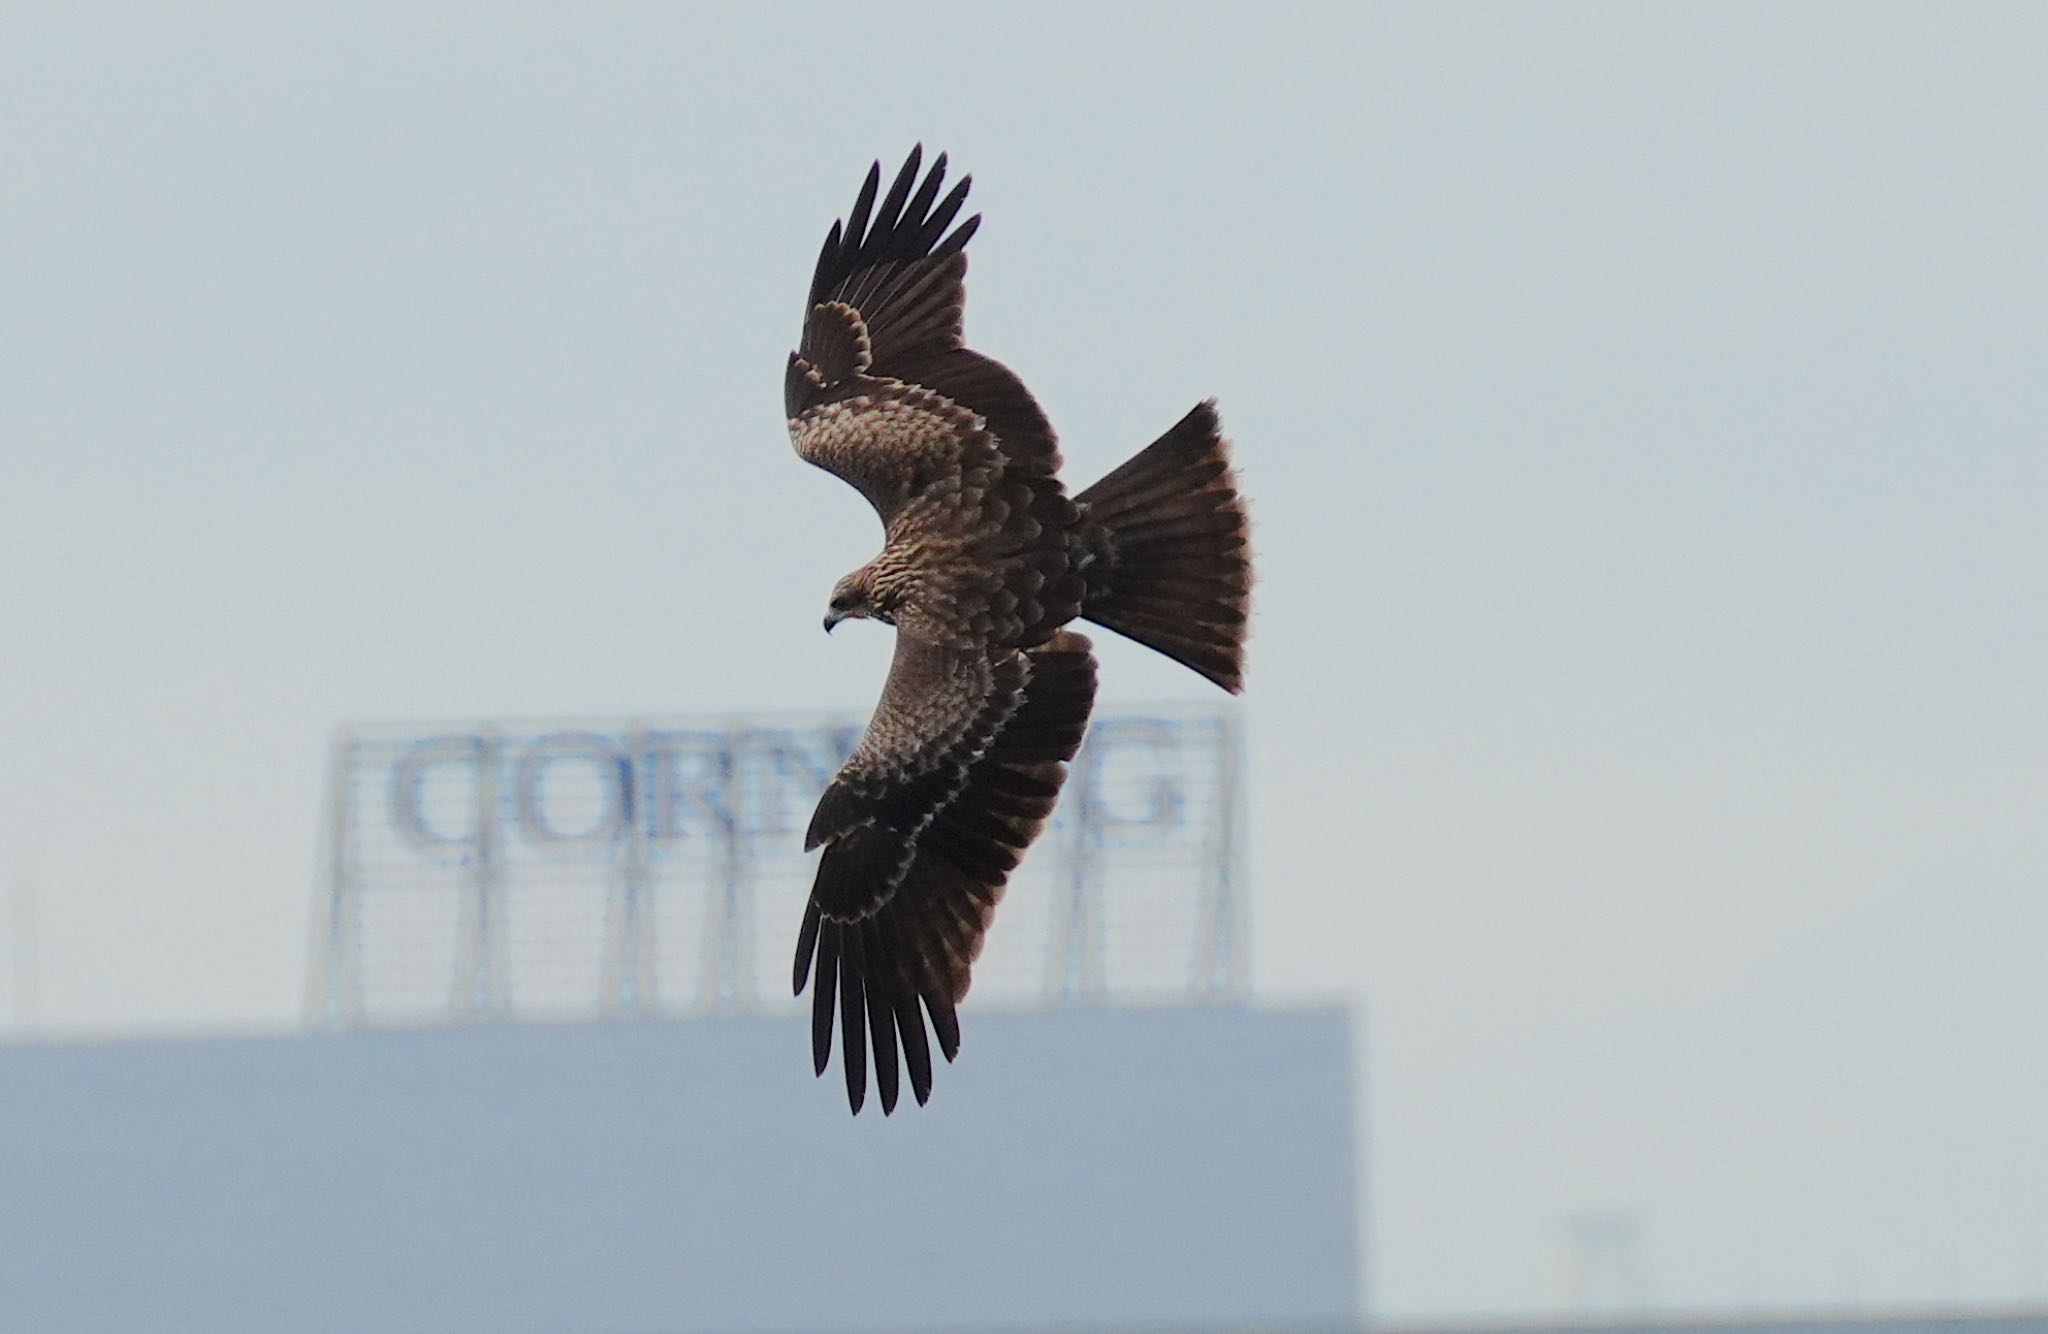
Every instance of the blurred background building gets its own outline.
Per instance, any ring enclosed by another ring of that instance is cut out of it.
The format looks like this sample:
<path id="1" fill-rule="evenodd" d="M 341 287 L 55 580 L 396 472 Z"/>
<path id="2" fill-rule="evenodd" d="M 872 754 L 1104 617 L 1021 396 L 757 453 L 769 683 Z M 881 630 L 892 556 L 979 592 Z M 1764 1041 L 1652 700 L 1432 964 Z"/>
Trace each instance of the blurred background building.
<path id="1" fill-rule="evenodd" d="M 0 1305 L 6 1328 L 41 1331 L 405 1331 L 508 1334 L 931 1330 L 1360 1330 L 1368 1324 L 1369 1275 L 1356 1015 L 1341 1007 L 1261 1008 L 1247 995 L 1238 720 L 1227 708 L 1106 710 L 1075 765 L 1057 817 L 1013 884 L 976 977 L 961 1063 L 941 1071 L 932 1105 L 849 1118 L 836 1080 L 811 1077 L 804 1006 L 783 983 L 810 867 L 798 837 L 814 795 L 857 738 L 859 720 L 831 714 L 346 727 L 331 742 L 304 1033 L 166 1041 L 53 1042 L 0 1047 L 0 1132 L 9 1209 L 0 1214 Z M 1579 1323 L 1404 1325 L 1405 1334 L 1614 1330 L 2037 1334 L 2048 1314 L 2014 1311 L 1687 1320 L 1658 1315 L 1639 1217 L 1598 1210 L 1563 1220 L 1566 1301 Z"/>
<path id="2" fill-rule="evenodd" d="M 931 1106 L 849 1118 L 837 1079 L 812 1079 L 807 1026 L 785 980 L 810 862 L 797 851 L 809 805 L 858 732 L 848 717 L 664 719 L 349 729 L 333 742 L 305 1035 L 66 1044 L 0 1049 L 9 1204 L 0 1227 L 0 1300 L 14 1329 L 272 1331 L 996 1330 L 1036 1327 L 1351 1326 L 1361 1290 L 1352 1016 L 1341 1008 L 1262 1010 L 1246 1003 L 1235 715 L 1159 708 L 1099 717 L 1054 823 L 1010 890 L 965 1014 L 962 1062 L 941 1072 Z"/>

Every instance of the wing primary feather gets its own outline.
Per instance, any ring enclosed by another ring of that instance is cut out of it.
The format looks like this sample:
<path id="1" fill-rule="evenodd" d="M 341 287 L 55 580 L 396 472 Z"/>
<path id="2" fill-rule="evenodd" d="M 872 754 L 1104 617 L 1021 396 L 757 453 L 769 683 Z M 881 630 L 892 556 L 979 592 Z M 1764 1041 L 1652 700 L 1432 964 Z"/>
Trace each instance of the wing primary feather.
<path id="1" fill-rule="evenodd" d="M 863 183 L 852 212 L 847 219 L 845 230 L 846 251 L 848 255 L 858 255 L 866 239 L 867 227 L 880 182 L 880 165 L 878 161 L 872 165 Z"/>
<path id="2" fill-rule="evenodd" d="M 911 223 L 913 228 L 907 235 L 914 236 L 922 234 L 931 207 L 943 182 L 947 167 L 947 155 L 941 152 L 934 160 L 921 185 L 905 209 L 904 218 Z"/>
<path id="3" fill-rule="evenodd" d="M 856 928 L 862 936 L 863 979 L 866 990 L 867 1014 L 879 1099 L 885 1116 L 893 1112 L 898 1099 L 899 1073 L 895 1020 L 897 985 L 890 953 L 883 946 L 875 927 L 875 919 L 871 918 Z"/>
<path id="4" fill-rule="evenodd" d="M 932 250 L 961 209 L 971 186 L 972 176 L 962 177 L 926 219 L 907 249 L 920 255 L 940 253 Z M 969 222 L 978 222 L 979 214 Z"/>
<path id="5" fill-rule="evenodd" d="M 902 937 L 901 925 L 892 913 L 876 918 L 876 929 L 894 973 L 893 999 L 896 1025 L 914 1097 L 921 1106 L 928 1102 L 932 1087 L 932 1064 L 924 1018 L 919 1008 L 918 991 L 913 981 L 912 965 Z"/>
<path id="6" fill-rule="evenodd" d="M 921 160 L 922 144 L 914 146 L 879 207 L 861 253 L 861 262 L 868 263 L 891 257 L 886 254 L 899 230 L 905 202 L 916 179 L 916 173 Z"/>
<path id="7" fill-rule="evenodd" d="M 927 991 L 925 998 L 926 1007 L 930 1016 L 933 1033 L 939 1043 L 942 1054 L 949 1063 L 956 1059 L 960 1046 L 960 1032 L 954 1002 Z"/>
<path id="8" fill-rule="evenodd" d="M 812 1039 L 815 1075 L 822 1076 L 829 1063 L 834 1007 L 837 1000 L 837 981 L 840 927 L 835 923 L 827 923 L 820 932 L 818 940 L 817 968 L 812 1019 Z"/>
<path id="9" fill-rule="evenodd" d="M 815 270 L 808 303 L 813 307 L 825 299 L 830 276 L 836 265 L 842 234 L 842 224 L 836 219 L 830 229 L 823 245 Z"/>
<path id="10" fill-rule="evenodd" d="M 981 214 L 971 216 L 942 241 L 933 248 L 932 254 L 933 258 L 941 258 L 962 251 L 977 231 L 982 220 Z"/>
<path id="11" fill-rule="evenodd" d="M 820 906 L 814 901 L 808 904 L 801 926 L 799 939 L 796 950 L 793 974 L 793 994 L 800 996 L 809 977 L 819 933 L 821 918 Z"/>
<path id="12" fill-rule="evenodd" d="M 863 989 L 861 939 L 858 930 L 841 927 L 839 933 L 841 947 L 844 954 L 839 971 L 840 997 L 840 1029 L 842 1040 L 842 1061 L 851 1111 L 857 1115 L 864 1103 L 867 1077 L 866 1027 L 863 1021 L 866 1002 Z"/>

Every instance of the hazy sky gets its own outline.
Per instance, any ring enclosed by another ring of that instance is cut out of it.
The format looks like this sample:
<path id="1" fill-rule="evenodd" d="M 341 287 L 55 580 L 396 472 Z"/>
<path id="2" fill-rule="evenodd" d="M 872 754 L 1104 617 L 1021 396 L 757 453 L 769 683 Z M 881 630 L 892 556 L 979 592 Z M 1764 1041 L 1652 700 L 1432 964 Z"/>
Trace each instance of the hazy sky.
<path id="1" fill-rule="evenodd" d="M 795 461 L 781 426 L 780 377 L 819 237 L 868 164 L 922 140 L 977 176 L 969 337 L 1025 374 L 1055 418 L 1076 480 L 1104 472 L 1206 394 L 1219 395 L 1256 510 L 1261 581 L 1248 698 L 1256 987 L 1267 998 L 1344 996 L 1365 1008 L 1375 1297 L 1391 1313 L 1546 1307 L 1562 1299 L 1562 1217 L 1589 1208 L 1638 1212 L 1656 1294 L 1670 1304 L 2048 1296 L 2048 23 L 2040 7 L 2036 5 L 1073 8 L 6 6 L 0 34 L 0 878 L 34 887 L 41 1022 L 52 1030 L 293 1025 L 301 1005 L 323 740 L 342 719 L 869 706 L 887 660 L 888 633 L 818 634 L 825 593 L 876 546 L 873 516 L 838 482 Z M 1107 698 L 1202 697 L 1202 683 L 1131 645 L 1102 643 Z"/>

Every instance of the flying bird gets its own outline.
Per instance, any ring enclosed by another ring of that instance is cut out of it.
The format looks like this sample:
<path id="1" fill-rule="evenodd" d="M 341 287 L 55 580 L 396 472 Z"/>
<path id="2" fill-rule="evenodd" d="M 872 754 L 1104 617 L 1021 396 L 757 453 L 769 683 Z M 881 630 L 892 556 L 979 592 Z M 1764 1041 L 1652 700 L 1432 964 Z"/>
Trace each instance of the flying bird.
<path id="1" fill-rule="evenodd" d="M 913 149 L 880 202 L 881 165 L 871 167 L 850 214 L 829 229 L 812 278 L 799 347 L 789 356 L 784 389 L 789 433 L 798 456 L 852 484 L 876 509 L 885 531 L 881 554 L 836 583 L 824 627 L 857 617 L 893 625 L 895 652 L 879 703 L 856 750 L 825 791 L 806 833 L 806 850 L 824 848 L 800 931 L 792 980 L 799 995 L 815 973 L 812 1056 L 819 1076 L 829 1064 L 836 1006 L 848 1100 L 857 1114 L 865 1101 L 870 1053 L 884 1114 L 894 1110 L 903 1070 L 919 1104 L 930 1096 L 933 1069 L 926 1024 L 948 1062 L 960 1048 L 957 1011 L 1008 877 L 1049 817 L 1094 705 L 1096 664 L 1089 639 L 1065 626 L 1082 617 L 1165 654 L 1233 693 L 1240 690 L 1251 575 L 1247 518 L 1213 401 L 1201 403 L 1151 444 L 1077 496 L 1064 490 L 1054 428 L 1016 374 L 963 345 L 965 248 L 981 217 L 956 223 L 972 178 L 964 177 L 941 198 L 947 163 L 942 153 L 920 179 L 922 148 Z"/>

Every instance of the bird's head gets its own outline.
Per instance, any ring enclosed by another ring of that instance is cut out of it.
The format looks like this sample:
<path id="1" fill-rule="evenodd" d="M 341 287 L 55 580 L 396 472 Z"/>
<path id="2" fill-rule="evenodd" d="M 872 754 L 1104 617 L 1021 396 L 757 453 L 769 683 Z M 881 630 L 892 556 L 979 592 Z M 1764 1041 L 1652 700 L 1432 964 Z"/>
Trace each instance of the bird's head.
<path id="1" fill-rule="evenodd" d="M 874 619 L 894 624 L 894 600 L 886 596 L 878 587 L 869 567 L 864 567 L 841 579 L 835 586 L 829 600 L 823 628 L 829 633 L 842 620 L 860 618 Z"/>

